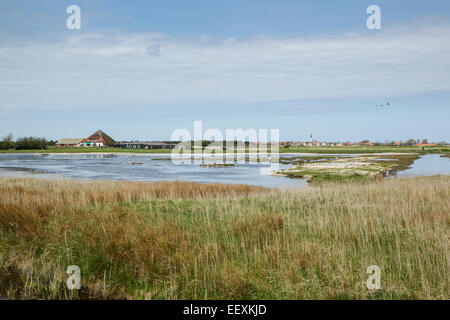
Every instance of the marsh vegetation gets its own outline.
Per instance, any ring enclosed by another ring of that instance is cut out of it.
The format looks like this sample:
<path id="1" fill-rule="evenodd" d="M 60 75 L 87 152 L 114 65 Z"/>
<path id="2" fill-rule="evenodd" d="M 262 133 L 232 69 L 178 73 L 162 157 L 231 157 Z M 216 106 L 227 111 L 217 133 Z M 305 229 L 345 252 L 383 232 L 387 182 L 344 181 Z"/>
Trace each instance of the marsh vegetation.
<path id="1" fill-rule="evenodd" d="M 292 168 L 278 171 L 277 174 L 292 178 L 304 178 L 313 183 L 321 183 L 329 181 L 339 182 L 344 181 L 358 181 L 378 179 L 388 176 L 394 175 L 400 170 L 407 170 L 420 156 L 413 154 L 401 155 L 403 154 L 394 155 L 390 154 L 386 155 L 368 155 L 361 155 L 353 157 L 331 156 L 316 156 L 310 157 L 306 156 L 281 159 L 280 162 L 293 164 Z"/>
<path id="2" fill-rule="evenodd" d="M 322 184 L 318 187 L 286 191 L 241 185 L 199 184 L 185 182 L 153 183 L 24 179 L 0 178 L 0 294 L 11 298 L 78 299 L 100 298 L 151 299 L 449 299 L 449 196 L 450 176 L 416 178 L 386 179 L 380 181 Z M 65 270 L 70 264 L 81 267 L 82 289 L 78 291 L 67 291 Z M 367 267 L 373 263 L 381 267 L 381 289 L 370 293 L 365 285 Z"/>

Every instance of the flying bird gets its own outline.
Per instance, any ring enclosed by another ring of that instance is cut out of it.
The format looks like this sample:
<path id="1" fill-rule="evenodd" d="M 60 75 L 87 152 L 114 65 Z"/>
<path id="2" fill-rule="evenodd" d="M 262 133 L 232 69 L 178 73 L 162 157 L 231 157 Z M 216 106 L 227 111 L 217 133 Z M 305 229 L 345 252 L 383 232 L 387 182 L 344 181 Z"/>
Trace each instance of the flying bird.
<path id="1" fill-rule="evenodd" d="M 381 105 L 375 105 L 375 107 L 384 107 L 385 105 L 383 104 L 379 104 Z M 387 107 L 392 105 L 390 103 L 386 103 L 386 106 Z"/>

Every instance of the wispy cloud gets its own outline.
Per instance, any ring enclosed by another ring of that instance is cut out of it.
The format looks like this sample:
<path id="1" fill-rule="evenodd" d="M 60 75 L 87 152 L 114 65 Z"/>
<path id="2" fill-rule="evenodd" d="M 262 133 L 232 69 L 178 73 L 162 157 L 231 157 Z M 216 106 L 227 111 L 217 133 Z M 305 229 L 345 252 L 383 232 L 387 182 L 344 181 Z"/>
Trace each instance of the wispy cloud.
<path id="1" fill-rule="evenodd" d="M 379 33 L 349 34 L 338 36 L 290 37 L 258 37 L 246 39 L 176 38 L 162 34 L 148 33 L 125 34 L 114 36 L 95 34 L 80 36 L 73 36 L 53 42 L 33 42 L 19 45 L 4 43 L 0 45 L 0 108 L 25 108 L 50 109 L 83 108 L 117 106 L 148 106 L 166 104 L 222 103 L 226 102 L 253 103 L 273 102 L 286 100 L 357 97 L 394 97 L 436 91 L 450 91 L 450 26 L 397 30 L 385 30 Z"/>

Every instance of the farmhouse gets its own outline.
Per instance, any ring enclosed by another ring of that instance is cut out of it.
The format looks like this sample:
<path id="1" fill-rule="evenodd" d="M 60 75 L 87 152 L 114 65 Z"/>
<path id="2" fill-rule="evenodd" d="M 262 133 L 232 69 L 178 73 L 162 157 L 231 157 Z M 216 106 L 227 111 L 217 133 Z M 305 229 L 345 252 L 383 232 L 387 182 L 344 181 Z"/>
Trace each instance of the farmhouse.
<path id="1" fill-rule="evenodd" d="M 83 141 L 83 138 L 63 138 L 56 142 L 56 146 L 61 147 L 78 147 L 80 146 L 82 141 Z"/>
<path id="2" fill-rule="evenodd" d="M 56 146 L 61 147 L 98 147 L 109 146 L 113 146 L 117 143 L 113 139 L 101 130 L 100 129 L 87 138 L 63 138 L 59 140 L 56 144 Z"/>
<path id="3" fill-rule="evenodd" d="M 97 147 L 110 146 L 114 146 L 116 143 L 113 139 L 104 132 L 101 130 L 97 131 L 87 138 L 82 140 L 81 145 L 81 146 L 86 147 Z"/>

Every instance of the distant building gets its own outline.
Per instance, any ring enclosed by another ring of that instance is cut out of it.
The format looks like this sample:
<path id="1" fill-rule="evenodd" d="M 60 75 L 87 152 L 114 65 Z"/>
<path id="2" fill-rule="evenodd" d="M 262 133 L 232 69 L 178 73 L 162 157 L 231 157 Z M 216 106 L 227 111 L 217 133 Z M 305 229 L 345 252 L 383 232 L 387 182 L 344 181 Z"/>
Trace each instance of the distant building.
<path id="1" fill-rule="evenodd" d="M 99 147 L 110 146 L 114 146 L 116 143 L 113 139 L 104 132 L 101 130 L 97 131 L 87 138 L 82 140 L 81 145 L 81 146 L 88 147 Z"/>
<path id="2" fill-rule="evenodd" d="M 177 142 L 171 143 L 159 141 L 134 141 L 132 142 L 120 142 L 116 144 L 117 147 L 129 149 L 172 149 L 176 146 Z"/>
<path id="3" fill-rule="evenodd" d="M 434 143 L 419 143 L 415 145 L 421 147 L 428 146 L 436 146 L 436 144 Z"/>
<path id="4" fill-rule="evenodd" d="M 79 147 L 81 144 L 83 140 L 83 138 L 62 138 L 56 142 L 56 146 L 61 147 Z"/>

